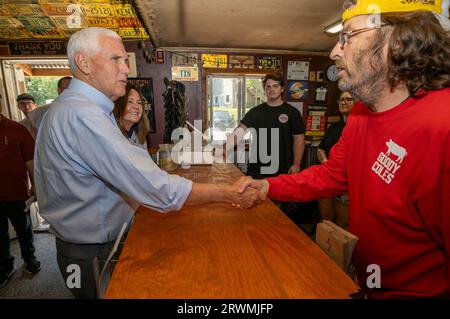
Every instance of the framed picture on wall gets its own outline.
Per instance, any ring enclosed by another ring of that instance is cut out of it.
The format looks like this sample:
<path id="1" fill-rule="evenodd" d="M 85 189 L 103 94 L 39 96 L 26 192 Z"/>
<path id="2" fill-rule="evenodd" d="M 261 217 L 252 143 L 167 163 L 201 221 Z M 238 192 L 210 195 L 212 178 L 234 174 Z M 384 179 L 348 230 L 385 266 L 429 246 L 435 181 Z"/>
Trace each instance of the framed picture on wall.
<path id="1" fill-rule="evenodd" d="M 150 126 L 150 133 L 156 133 L 155 114 L 154 102 L 153 83 L 152 78 L 128 78 L 129 82 L 139 87 L 144 99 L 143 104 L 145 113 L 149 120 Z"/>

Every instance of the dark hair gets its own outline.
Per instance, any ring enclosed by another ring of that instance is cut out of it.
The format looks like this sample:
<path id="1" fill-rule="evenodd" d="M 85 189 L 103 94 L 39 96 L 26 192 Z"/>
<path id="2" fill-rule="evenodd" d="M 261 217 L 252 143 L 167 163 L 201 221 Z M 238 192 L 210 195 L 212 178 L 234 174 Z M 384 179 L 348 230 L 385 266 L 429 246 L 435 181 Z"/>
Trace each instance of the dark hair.
<path id="1" fill-rule="evenodd" d="M 343 9 L 344 11 L 348 9 L 357 4 L 357 0 L 345 0 L 343 4 Z"/>
<path id="2" fill-rule="evenodd" d="M 270 74 L 266 74 L 263 79 L 263 87 L 265 87 L 267 80 L 271 79 L 271 80 L 279 82 L 280 86 L 283 87 L 284 87 L 284 82 L 283 77 L 281 74 L 277 73 L 268 73 Z"/>
<path id="3" fill-rule="evenodd" d="M 344 93 L 347 93 L 354 99 L 352 94 L 348 91 L 340 91 L 339 96 L 339 101 L 340 99 Z"/>
<path id="4" fill-rule="evenodd" d="M 25 93 L 21 93 L 23 94 L 18 95 L 16 100 L 18 101 L 16 102 L 20 102 L 22 100 L 29 100 L 33 101 L 33 103 L 35 102 L 35 98 L 31 94 Z"/>
<path id="5" fill-rule="evenodd" d="M 116 119 L 117 124 L 125 137 L 129 137 L 124 127 L 123 122 L 123 118 L 126 106 L 128 102 L 128 97 L 131 90 L 134 90 L 138 92 L 143 103 L 144 101 L 143 96 L 139 88 L 135 85 L 129 82 L 128 82 L 126 86 L 126 94 L 115 101 L 115 106 L 113 110 L 113 113 Z M 145 113 L 144 102 L 142 106 L 143 108 L 143 113 L 141 118 L 138 124 L 138 128 L 137 133 L 139 143 L 143 144 L 146 140 L 146 137 L 150 131 L 149 121 Z"/>
<path id="6" fill-rule="evenodd" d="M 65 80 L 72 80 L 72 77 L 70 76 L 67 76 L 60 78 L 57 83 L 57 87 L 59 91 L 61 88 L 62 82 Z"/>
<path id="7" fill-rule="evenodd" d="M 420 88 L 427 90 L 433 90 L 445 88 L 450 86 L 450 32 L 444 30 L 439 21 L 432 12 L 424 11 L 411 11 L 413 12 L 395 13 L 387 13 L 381 14 L 381 22 L 390 25 L 387 31 L 391 33 L 389 41 L 388 54 L 388 79 L 391 89 L 401 82 L 404 82 L 411 94 L 415 92 Z"/>

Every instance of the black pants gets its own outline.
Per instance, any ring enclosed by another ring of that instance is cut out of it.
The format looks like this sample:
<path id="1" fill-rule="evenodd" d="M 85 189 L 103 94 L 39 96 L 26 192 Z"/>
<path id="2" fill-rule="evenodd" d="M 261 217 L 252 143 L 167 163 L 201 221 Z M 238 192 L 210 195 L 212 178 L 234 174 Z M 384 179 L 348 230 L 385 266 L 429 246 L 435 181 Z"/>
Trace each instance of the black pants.
<path id="1" fill-rule="evenodd" d="M 115 243 L 113 242 L 102 244 L 79 244 L 69 243 L 56 238 L 57 262 L 67 288 L 71 291 L 75 298 L 86 299 L 93 299 L 97 298 L 97 293 L 96 278 L 94 274 L 94 260 L 96 256 L 98 260 L 98 270 L 100 273 Z M 118 249 L 105 271 L 100 282 L 100 289 L 102 292 L 105 290 L 110 279 L 116 262 L 120 254 L 122 245 L 119 245 Z M 76 276 L 80 276 L 79 280 Z M 124 239 L 121 240 L 123 244 Z"/>
<path id="2" fill-rule="evenodd" d="M 4 271 L 8 272 L 13 269 L 14 258 L 10 253 L 10 241 L 8 227 L 8 219 L 9 219 L 15 230 L 19 240 L 22 259 L 26 262 L 30 259 L 34 257 L 35 249 L 33 242 L 33 235 L 31 219 L 28 213 L 24 212 L 26 206 L 24 201 L 1 201 L 0 204 L 0 271 Z"/>

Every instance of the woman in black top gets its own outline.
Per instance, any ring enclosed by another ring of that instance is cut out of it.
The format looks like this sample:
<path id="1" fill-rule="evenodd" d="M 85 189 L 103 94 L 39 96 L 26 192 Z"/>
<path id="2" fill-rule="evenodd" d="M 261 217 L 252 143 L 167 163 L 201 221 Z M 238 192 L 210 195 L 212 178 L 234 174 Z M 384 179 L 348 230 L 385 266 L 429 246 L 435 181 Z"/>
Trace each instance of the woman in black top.
<path id="1" fill-rule="evenodd" d="M 345 126 L 346 121 L 354 105 L 354 101 L 350 93 L 345 91 L 341 93 L 338 103 L 340 112 L 341 112 L 342 116 L 339 122 L 335 123 L 328 128 L 318 148 L 317 157 L 322 164 L 328 160 L 329 152 L 333 146 L 337 143 Z M 348 193 L 334 198 L 323 199 L 319 200 L 319 209 L 322 218 L 334 222 L 341 227 L 347 228 L 348 222 Z"/>

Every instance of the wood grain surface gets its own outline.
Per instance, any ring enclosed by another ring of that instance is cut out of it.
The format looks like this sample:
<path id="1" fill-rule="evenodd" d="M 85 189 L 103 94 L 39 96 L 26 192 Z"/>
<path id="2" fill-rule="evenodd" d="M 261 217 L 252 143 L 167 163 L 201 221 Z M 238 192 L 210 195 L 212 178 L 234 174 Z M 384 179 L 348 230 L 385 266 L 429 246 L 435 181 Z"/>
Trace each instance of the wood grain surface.
<path id="1" fill-rule="evenodd" d="M 349 294 L 357 292 L 357 286 L 334 262 L 268 199 L 263 204 L 250 210 L 241 210 L 226 204 L 210 204 L 184 208 L 177 212 L 159 213 L 141 206 L 137 213 L 105 295 L 106 298 L 160 298 L 164 299 L 219 298 L 349 298 Z M 221 183 L 231 183 L 243 174 L 232 164 L 215 164 L 211 166 L 193 166 L 187 170 L 177 170 L 175 173 L 198 182 Z"/>

